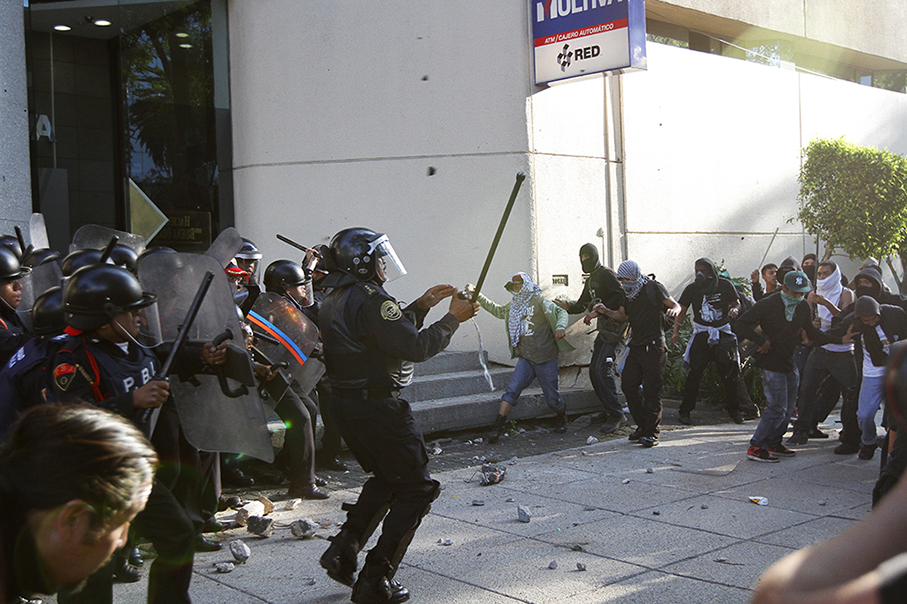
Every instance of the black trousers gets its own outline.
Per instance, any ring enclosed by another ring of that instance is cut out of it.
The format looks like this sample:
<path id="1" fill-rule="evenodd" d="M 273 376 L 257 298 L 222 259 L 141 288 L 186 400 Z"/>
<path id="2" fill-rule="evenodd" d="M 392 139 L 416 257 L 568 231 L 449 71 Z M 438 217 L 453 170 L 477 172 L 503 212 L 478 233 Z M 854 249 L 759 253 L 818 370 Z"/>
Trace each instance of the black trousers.
<path id="1" fill-rule="evenodd" d="M 283 450 L 280 455 L 283 465 L 286 469 L 291 489 L 313 485 L 315 481 L 314 460 L 315 445 L 314 438 L 314 419 L 317 413 L 317 406 L 308 394 L 302 391 L 295 379 L 289 388 L 275 407 L 275 411 L 287 426 Z"/>
<path id="2" fill-rule="evenodd" d="M 664 341 L 637 345 L 631 344 L 621 376 L 621 385 L 631 414 L 643 437 L 657 436 L 662 415 L 662 403 L 661 398 L 666 360 L 666 350 Z"/>
<path id="3" fill-rule="evenodd" d="M 316 385 L 316 389 L 318 408 L 321 414 L 324 426 L 321 444 L 320 454 L 329 458 L 334 458 L 340 456 L 342 449 L 342 440 L 340 431 L 332 411 L 332 388 L 330 383 L 326 376 L 323 376 Z"/>
<path id="4" fill-rule="evenodd" d="M 710 362 L 715 362 L 725 390 L 727 412 L 732 413 L 739 412 L 738 389 L 738 384 L 741 380 L 741 373 L 736 351 L 736 343 L 734 343 L 732 353 L 728 353 L 728 349 L 719 344 L 713 346 L 709 345 L 709 333 L 701 332 L 694 337 L 689 352 L 689 359 L 690 367 L 684 387 L 679 413 L 689 413 L 694 409 L 703 375 Z"/>
<path id="5" fill-rule="evenodd" d="M 374 529 L 385 513 L 381 534 L 375 546 L 368 554 L 365 566 L 374 568 L 386 565 L 392 577 L 416 530 L 439 492 L 439 483 L 431 478 L 427 469 L 428 458 L 422 434 L 415 422 L 408 402 L 400 398 L 366 399 L 335 396 L 333 409 L 342 435 L 360 465 L 373 474 L 364 485 L 356 504 L 349 508 L 345 528 L 358 537 Z"/>

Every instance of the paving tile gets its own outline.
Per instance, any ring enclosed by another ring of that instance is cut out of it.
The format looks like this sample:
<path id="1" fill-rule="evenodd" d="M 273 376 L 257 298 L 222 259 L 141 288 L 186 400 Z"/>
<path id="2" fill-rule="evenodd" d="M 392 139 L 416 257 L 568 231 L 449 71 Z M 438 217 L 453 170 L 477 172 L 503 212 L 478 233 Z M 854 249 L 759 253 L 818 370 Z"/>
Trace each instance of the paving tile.
<path id="1" fill-rule="evenodd" d="M 796 550 L 772 545 L 744 542 L 691 559 L 667 566 L 661 571 L 750 590 L 764 571 L 777 561 Z"/>
<path id="2" fill-rule="evenodd" d="M 751 598 L 751 591 L 665 573 L 652 571 L 637 575 L 592 591 L 576 595 L 562 600 L 566 604 L 598 604 L 605 602 L 612 604 L 651 604 L 664 602 L 690 604 L 747 604 Z"/>
<path id="3" fill-rule="evenodd" d="M 753 540 L 763 543 L 795 548 L 803 548 L 837 536 L 853 524 L 853 520 L 837 517 L 823 517 L 793 527 L 757 537 Z"/>
<path id="4" fill-rule="evenodd" d="M 740 501 L 751 496 L 767 497 L 770 507 L 802 512 L 821 516 L 832 515 L 839 511 L 848 509 L 871 500 L 871 495 L 829 486 L 813 484 L 799 479 L 799 473 L 797 477 L 783 476 L 758 481 L 713 492 L 712 495 Z"/>

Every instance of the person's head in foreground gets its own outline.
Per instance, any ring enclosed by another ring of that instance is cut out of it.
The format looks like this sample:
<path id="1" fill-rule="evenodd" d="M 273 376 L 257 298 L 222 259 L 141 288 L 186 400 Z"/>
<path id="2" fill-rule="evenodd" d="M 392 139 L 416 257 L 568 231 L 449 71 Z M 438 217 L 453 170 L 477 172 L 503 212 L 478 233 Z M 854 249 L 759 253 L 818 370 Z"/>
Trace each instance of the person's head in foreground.
<path id="1" fill-rule="evenodd" d="M 85 579 L 101 567 L 125 542 L 130 522 L 144 507 L 150 494 L 157 456 L 145 437 L 131 424 L 118 416 L 93 407 L 42 405 L 26 411 L 14 427 L 9 440 L 0 451 L 0 602 L 7 602 L 17 596 L 78 590 Z"/>

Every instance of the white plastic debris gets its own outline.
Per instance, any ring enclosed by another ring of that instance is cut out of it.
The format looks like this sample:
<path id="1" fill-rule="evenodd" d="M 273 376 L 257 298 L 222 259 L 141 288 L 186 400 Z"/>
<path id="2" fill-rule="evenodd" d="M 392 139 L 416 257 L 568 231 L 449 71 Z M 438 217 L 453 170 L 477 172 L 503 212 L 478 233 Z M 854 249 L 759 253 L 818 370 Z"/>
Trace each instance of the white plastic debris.
<path id="1" fill-rule="evenodd" d="M 623 481 L 622 479 L 622 484 L 628 484 L 630 483 L 630 479 L 624 479 Z"/>
<path id="2" fill-rule="evenodd" d="M 764 497 L 754 496 L 750 496 L 752 497 L 748 497 L 749 500 L 757 505 L 766 506 L 768 505 L 768 499 Z"/>
<path id="3" fill-rule="evenodd" d="M 596 443 L 600 440 L 593 436 L 589 436 L 586 441 L 586 445 L 591 445 Z"/>

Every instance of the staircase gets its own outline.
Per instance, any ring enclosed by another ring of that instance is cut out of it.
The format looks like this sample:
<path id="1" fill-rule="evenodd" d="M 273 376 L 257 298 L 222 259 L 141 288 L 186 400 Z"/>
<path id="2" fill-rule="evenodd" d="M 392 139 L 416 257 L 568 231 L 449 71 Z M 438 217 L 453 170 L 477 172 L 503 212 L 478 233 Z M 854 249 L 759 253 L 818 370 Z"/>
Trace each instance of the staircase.
<path id="1" fill-rule="evenodd" d="M 402 391 L 402 397 L 410 402 L 413 414 L 425 435 L 443 431 L 472 429 L 492 425 L 504 391 L 514 368 L 488 362 L 488 367 L 495 389 L 490 391 L 476 352 L 443 352 L 425 362 L 416 365 L 413 383 Z M 568 415 L 587 413 L 601 410 L 601 406 L 591 387 L 586 367 L 561 368 L 560 391 L 566 402 Z M 511 420 L 554 416 L 546 403 L 540 389 L 535 382 L 521 394 L 519 402 L 510 415 Z"/>

